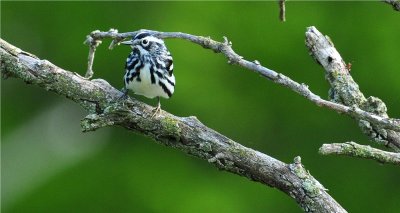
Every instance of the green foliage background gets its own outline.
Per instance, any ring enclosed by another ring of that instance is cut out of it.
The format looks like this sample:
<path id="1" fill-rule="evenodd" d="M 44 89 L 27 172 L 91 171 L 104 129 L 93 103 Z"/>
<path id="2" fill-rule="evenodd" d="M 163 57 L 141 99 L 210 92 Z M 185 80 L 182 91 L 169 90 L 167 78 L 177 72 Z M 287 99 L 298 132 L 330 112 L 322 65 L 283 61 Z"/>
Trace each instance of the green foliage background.
<path id="1" fill-rule="evenodd" d="M 79 130 L 79 121 L 86 114 L 79 106 L 64 98 L 14 79 L 1 81 L 2 197 L 2 212 L 266 212 L 301 212 L 296 203 L 282 192 L 225 172 L 221 172 L 205 162 L 172 149 L 161 146 L 144 137 L 116 127 L 83 134 Z M 322 32 L 329 35 L 346 61 L 353 64 L 352 75 L 366 96 L 374 95 L 385 101 L 392 117 L 400 117 L 400 74 L 399 70 L 400 42 L 400 13 L 393 11 L 390 6 L 379 2 L 287 2 L 287 23 L 279 23 L 277 2 L 1 2 L 1 38 L 65 69 L 85 74 L 88 48 L 82 44 L 87 34 L 96 29 L 105 30 L 116 28 L 121 32 L 132 31 L 144 28 L 163 31 L 178 31 L 207 36 L 220 41 L 224 35 L 232 41 L 235 51 L 249 60 L 259 60 L 263 65 L 309 85 L 311 90 L 325 98 L 329 87 L 325 80 L 322 68 L 311 59 L 304 44 L 305 27 L 314 25 Z M 249 71 L 227 64 L 225 58 L 186 41 L 170 39 L 165 42 L 174 56 L 174 65 L 177 82 L 176 91 L 172 99 L 162 101 L 163 109 L 179 116 L 195 115 L 205 124 L 243 144 L 289 163 L 299 154 L 307 168 L 328 189 L 330 194 L 350 212 L 398 212 L 400 208 L 399 181 L 400 172 L 397 166 L 381 165 L 372 161 L 332 156 L 321 156 L 316 152 L 323 143 L 354 141 L 363 144 L 371 144 L 350 118 L 316 106 L 300 96 Z M 122 88 L 123 65 L 130 50 L 126 47 L 119 47 L 109 52 L 107 40 L 98 48 L 94 66 L 95 78 L 104 78 L 117 88 Z M 137 97 L 154 106 L 156 101 Z"/>

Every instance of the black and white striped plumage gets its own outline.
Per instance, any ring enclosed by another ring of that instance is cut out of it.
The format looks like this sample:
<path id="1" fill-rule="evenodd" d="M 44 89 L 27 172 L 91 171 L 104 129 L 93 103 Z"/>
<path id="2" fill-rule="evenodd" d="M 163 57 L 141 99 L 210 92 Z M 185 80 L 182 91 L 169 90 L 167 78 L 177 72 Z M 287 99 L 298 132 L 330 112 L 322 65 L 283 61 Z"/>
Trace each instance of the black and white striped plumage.
<path id="1" fill-rule="evenodd" d="M 132 40 L 120 43 L 131 45 L 132 51 L 129 55 L 126 61 L 125 68 L 126 73 L 124 75 L 125 91 L 132 90 L 135 94 L 142 95 L 148 98 L 162 97 L 167 99 L 171 97 L 174 92 L 175 82 L 175 78 L 173 74 L 173 59 L 166 47 L 163 40 L 155 37 L 148 32 L 141 32 L 132 38 Z"/>

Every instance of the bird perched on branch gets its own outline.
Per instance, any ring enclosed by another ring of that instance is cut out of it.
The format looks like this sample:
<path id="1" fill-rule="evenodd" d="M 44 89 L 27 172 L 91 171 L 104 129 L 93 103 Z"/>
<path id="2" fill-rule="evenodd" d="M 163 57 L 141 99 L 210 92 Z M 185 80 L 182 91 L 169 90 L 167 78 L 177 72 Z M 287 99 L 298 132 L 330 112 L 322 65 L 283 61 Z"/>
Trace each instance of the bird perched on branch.
<path id="1" fill-rule="evenodd" d="M 140 32 L 131 39 L 133 40 L 121 42 L 121 44 L 130 45 L 132 50 L 127 59 L 126 58 L 124 81 L 125 86 L 122 92 L 126 98 L 129 90 L 133 91 L 135 94 L 142 95 L 148 98 L 153 98 L 157 97 L 158 101 L 158 104 L 154 111 L 153 117 L 161 111 L 160 96 L 167 99 L 171 97 L 174 92 L 175 82 L 175 78 L 173 74 L 173 59 L 163 40 L 154 36 L 151 32 Z"/>

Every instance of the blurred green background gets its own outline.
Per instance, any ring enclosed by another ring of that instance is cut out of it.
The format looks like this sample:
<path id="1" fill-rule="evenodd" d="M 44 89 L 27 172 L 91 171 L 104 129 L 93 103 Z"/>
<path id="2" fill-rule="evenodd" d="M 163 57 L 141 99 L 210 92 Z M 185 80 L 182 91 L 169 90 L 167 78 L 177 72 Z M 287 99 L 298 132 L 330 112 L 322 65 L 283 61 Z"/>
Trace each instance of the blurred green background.
<path id="1" fill-rule="evenodd" d="M 118 127 L 107 128 L 84 134 L 80 132 L 79 122 L 86 114 L 77 104 L 37 87 L 28 85 L 17 79 L 8 79 L 1 82 L 2 212 L 266 212 L 302 212 L 293 199 L 277 190 L 229 173 L 219 171 L 206 162 L 186 155 L 176 150 L 159 145 L 147 138 Z M 18 47 L 50 61 L 62 68 L 84 74 L 86 68 L 88 48 L 83 43 L 85 36 L 94 30 L 117 28 L 120 32 L 133 31 L 143 28 L 164 31 L 178 31 L 207 36 L 220 41 L 224 35 L 232 41 L 235 51 L 249 60 L 259 60 L 263 65 L 309 85 L 312 91 L 326 99 L 329 87 L 325 80 L 322 68 L 311 59 L 304 44 L 305 27 L 314 25 L 323 33 L 329 35 L 346 61 L 353 63 L 352 74 L 366 96 L 375 95 L 386 102 L 391 117 L 400 117 L 400 74 L 399 70 L 400 42 L 400 14 L 384 3 L 376 2 L 287 2 L 287 23 L 278 21 L 278 5 L 274 2 L 1 2 L 1 37 Z M 350 212 L 398 212 L 400 208 L 400 170 L 397 166 L 379 164 L 372 161 L 333 156 L 321 156 L 316 152 L 323 143 L 354 141 L 363 144 L 371 144 L 350 118 L 316 106 L 300 96 L 249 71 L 227 64 L 224 57 L 183 40 L 170 39 L 165 42 L 173 55 L 177 86 L 172 100 L 162 100 L 163 109 L 179 116 L 195 115 L 205 124 L 244 145 L 260 151 L 288 163 L 300 154 L 307 169 L 328 189 L 330 194 Z M 96 78 L 104 78 L 117 88 L 122 88 L 124 60 L 130 51 L 128 47 L 118 47 L 111 51 L 107 49 L 110 40 L 106 40 L 97 50 L 94 67 Z M 136 97 L 154 106 L 157 101 Z"/>

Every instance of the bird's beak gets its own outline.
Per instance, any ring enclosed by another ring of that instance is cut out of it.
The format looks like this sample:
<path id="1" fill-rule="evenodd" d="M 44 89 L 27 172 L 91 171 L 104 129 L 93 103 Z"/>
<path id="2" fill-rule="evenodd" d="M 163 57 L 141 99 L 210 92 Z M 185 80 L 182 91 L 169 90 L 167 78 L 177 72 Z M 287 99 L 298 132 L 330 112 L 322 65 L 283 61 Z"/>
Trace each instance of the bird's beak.
<path id="1" fill-rule="evenodd" d="M 128 40 L 130 41 L 125 41 L 119 43 L 121 44 L 128 45 L 132 45 L 133 44 L 132 40 Z"/>

